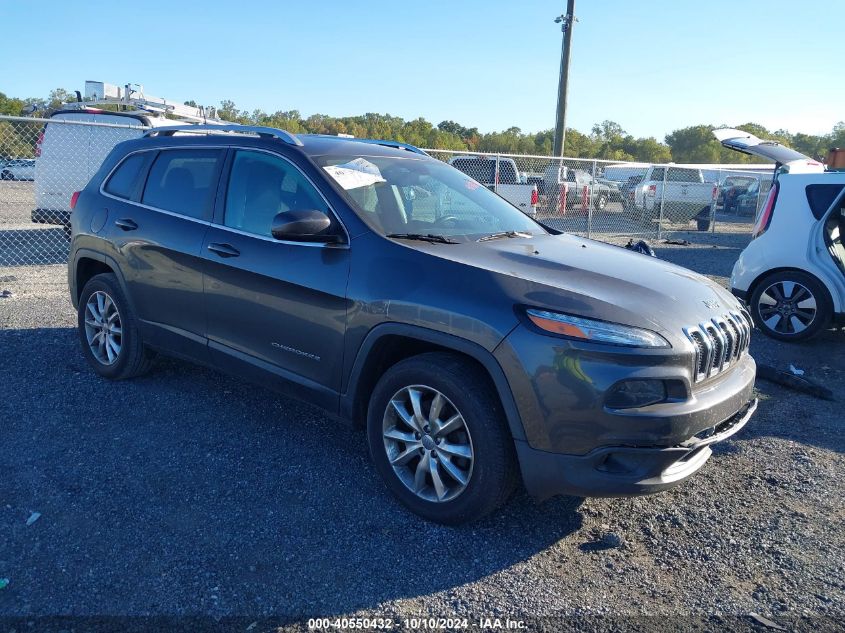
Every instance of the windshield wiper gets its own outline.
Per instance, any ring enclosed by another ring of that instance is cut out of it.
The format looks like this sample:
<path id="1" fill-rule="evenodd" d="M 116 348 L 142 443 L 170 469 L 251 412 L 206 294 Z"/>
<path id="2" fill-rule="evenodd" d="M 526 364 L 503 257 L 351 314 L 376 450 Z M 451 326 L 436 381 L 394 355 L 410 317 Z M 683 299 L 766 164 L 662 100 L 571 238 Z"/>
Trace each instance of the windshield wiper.
<path id="1" fill-rule="evenodd" d="M 529 238 L 533 235 L 530 233 L 519 231 L 512 231 L 504 231 L 495 233 L 482 237 L 477 240 L 479 242 L 493 240 L 507 237 L 508 238 L 518 238 L 516 237 Z"/>
<path id="2" fill-rule="evenodd" d="M 432 243 L 457 244 L 458 242 L 450 239 L 443 235 L 435 234 L 403 233 L 393 233 L 385 235 L 389 238 L 424 241 Z"/>

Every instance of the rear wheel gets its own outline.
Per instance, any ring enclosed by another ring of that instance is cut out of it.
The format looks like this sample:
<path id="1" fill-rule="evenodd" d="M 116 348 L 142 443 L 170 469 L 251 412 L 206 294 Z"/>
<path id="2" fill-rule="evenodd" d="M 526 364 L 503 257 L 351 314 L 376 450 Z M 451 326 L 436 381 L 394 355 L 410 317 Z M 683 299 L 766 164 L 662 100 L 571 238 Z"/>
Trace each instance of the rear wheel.
<path id="1" fill-rule="evenodd" d="M 814 277 L 800 271 L 784 271 L 769 275 L 760 281 L 756 286 L 750 301 L 751 314 L 758 328 L 770 337 L 784 341 L 798 341 L 808 339 L 826 327 L 832 316 L 832 303 L 826 288 Z"/>
<path id="2" fill-rule="evenodd" d="M 402 361 L 389 369 L 377 384 L 371 398 L 368 413 L 368 441 L 371 455 L 376 468 L 390 490 L 410 510 L 428 520 L 446 524 L 459 524 L 483 517 L 500 505 L 511 495 L 517 481 L 517 474 L 513 443 L 497 398 L 480 369 L 456 355 L 438 352 L 425 354 Z"/>
<path id="3" fill-rule="evenodd" d="M 145 373 L 151 367 L 152 353 L 145 349 L 137 322 L 115 275 L 111 273 L 104 273 L 95 276 L 86 283 L 81 294 L 78 306 L 78 331 L 84 355 L 95 372 L 101 376 L 115 380 L 130 378 Z"/>

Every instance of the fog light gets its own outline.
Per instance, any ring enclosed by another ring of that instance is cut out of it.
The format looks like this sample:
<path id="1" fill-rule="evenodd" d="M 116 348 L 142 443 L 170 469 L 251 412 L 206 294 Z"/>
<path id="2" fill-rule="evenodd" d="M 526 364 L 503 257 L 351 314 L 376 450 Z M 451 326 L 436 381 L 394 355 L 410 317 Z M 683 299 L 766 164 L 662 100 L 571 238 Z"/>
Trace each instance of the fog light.
<path id="1" fill-rule="evenodd" d="M 619 382 L 610 389 L 605 401 L 607 407 L 615 409 L 642 407 L 664 401 L 667 397 L 666 386 L 662 380 L 646 379 L 648 380 L 627 380 Z"/>

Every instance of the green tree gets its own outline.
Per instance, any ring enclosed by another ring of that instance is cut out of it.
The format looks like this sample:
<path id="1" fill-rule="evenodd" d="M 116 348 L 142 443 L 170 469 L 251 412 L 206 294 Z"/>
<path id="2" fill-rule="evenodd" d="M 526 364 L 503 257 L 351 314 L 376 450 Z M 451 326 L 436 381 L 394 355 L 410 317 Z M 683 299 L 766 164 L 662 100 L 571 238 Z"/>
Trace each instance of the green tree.
<path id="1" fill-rule="evenodd" d="M 666 142 L 670 148 L 672 160 L 678 163 L 715 163 L 720 162 L 721 146 L 712 135 L 713 125 L 697 125 L 676 130 L 666 136 Z"/>

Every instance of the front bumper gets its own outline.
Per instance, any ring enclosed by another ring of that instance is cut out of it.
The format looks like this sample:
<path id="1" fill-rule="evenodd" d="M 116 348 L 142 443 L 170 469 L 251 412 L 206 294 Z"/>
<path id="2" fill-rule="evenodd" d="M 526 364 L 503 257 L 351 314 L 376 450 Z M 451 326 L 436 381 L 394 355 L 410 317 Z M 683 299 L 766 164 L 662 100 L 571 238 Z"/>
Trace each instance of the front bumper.
<path id="1" fill-rule="evenodd" d="M 756 411 L 757 401 L 756 397 L 728 419 L 675 446 L 665 447 L 644 447 L 614 446 L 600 447 L 583 456 L 550 453 L 531 448 L 527 442 L 519 441 L 515 443 L 525 486 L 530 495 L 541 499 L 561 494 L 588 497 L 621 497 L 651 494 L 674 487 L 700 470 L 712 454 L 710 446 L 729 438 L 741 430 Z"/>

